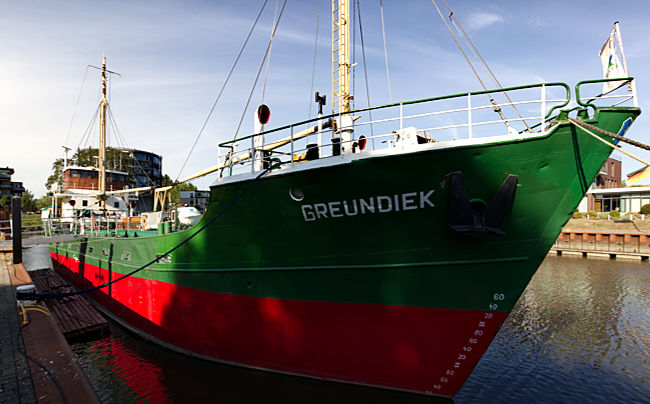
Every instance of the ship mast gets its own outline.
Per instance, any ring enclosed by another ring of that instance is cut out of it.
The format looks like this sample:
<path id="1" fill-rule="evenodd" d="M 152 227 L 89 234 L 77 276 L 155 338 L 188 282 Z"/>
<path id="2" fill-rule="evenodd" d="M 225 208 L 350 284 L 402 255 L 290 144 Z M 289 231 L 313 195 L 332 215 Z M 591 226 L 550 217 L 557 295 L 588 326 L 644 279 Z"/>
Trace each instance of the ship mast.
<path id="1" fill-rule="evenodd" d="M 332 110 L 333 114 L 348 112 L 350 111 L 350 71 L 351 67 L 350 60 L 350 27 L 349 23 L 350 5 L 348 0 L 332 0 Z"/>
<path id="2" fill-rule="evenodd" d="M 106 57 L 103 57 L 103 62 L 101 68 L 96 66 L 88 65 L 91 67 L 101 70 L 102 80 L 102 98 L 100 102 L 99 121 L 99 141 L 98 164 L 99 173 L 98 178 L 98 185 L 100 201 L 100 208 L 105 210 L 106 188 L 106 116 L 108 103 L 107 96 L 107 73 L 115 74 L 119 76 L 119 73 L 113 72 L 106 69 Z"/>
<path id="3" fill-rule="evenodd" d="M 106 177 L 105 155 L 106 141 L 106 111 L 108 102 L 106 97 L 107 93 L 106 59 L 104 56 L 102 66 L 102 98 L 100 102 L 99 127 L 99 154 L 98 158 L 99 170 L 98 182 L 101 199 L 100 206 L 103 210 L 105 207 Z"/>
<path id="4" fill-rule="evenodd" d="M 338 140 L 340 147 L 340 153 L 344 154 L 352 152 L 352 145 L 353 121 L 352 116 L 347 113 L 351 110 L 350 101 L 352 97 L 350 94 L 350 78 L 351 74 L 350 51 L 350 5 L 349 0 L 332 0 L 332 102 L 333 114 L 338 114 L 337 125 L 337 129 L 340 137 Z"/>

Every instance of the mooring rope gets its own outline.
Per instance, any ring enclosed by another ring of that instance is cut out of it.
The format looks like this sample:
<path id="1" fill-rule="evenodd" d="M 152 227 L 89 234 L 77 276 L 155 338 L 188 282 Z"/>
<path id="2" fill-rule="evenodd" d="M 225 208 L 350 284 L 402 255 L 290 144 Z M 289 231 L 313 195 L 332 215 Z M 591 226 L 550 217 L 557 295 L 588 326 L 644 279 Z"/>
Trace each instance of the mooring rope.
<path id="1" fill-rule="evenodd" d="M 601 138 L 589 130 L 590 129 L 601 134 L 624 142 L 646 150 L 650 150 L 650 146 L 618 135 L 589 124 L 567 117 L 566 120 L 579 128 L 596 139 L 602 142 L 608 146 L 650 167 L 650 163 L 644 160 Z"/>
<path id="2" fill-rule="evenodd" d="M 608 136 L 628 144 L 650 151 L 650 145 L 635 141 L 605 130 L 590 124 L 580 121 L 575 120 L 567 117 L 566 120 L 572 123 L 583 128 L 589 129 L 606 136 Z"/>

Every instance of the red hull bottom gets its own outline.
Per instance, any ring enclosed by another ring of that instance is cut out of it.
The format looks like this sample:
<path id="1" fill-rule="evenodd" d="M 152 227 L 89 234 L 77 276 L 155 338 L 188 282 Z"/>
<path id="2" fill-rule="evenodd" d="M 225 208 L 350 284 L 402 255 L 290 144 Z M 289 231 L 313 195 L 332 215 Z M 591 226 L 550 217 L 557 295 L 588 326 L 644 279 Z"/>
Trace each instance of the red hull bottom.
<path id="1" fill-rule="evenodd" d="M 505 319 L 508 313 L 338 302 L 308 301 L 253 297 L 204 291 L 163 282 L 131 277 L 89 295 L 120 320 L 161 342 L 206 358 L 253 367 L 320 378 L 452 397 L 466 380 Z M 60 264 L 56 269 L 78 287 L 87 287 L 107 282 L 111 274 L 105 269 L 85 263 L 81 276 L 78 260 L 51 252 L 52 258 Z"/>

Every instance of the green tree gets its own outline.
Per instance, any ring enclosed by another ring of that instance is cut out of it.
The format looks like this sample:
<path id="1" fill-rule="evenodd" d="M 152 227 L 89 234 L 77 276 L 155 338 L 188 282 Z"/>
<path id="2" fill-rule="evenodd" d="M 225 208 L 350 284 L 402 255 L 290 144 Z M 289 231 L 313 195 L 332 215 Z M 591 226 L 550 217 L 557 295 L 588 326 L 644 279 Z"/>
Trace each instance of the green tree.
<path id="1" fill-rule="evenodd" d="M 26 190 L 22 193 L 21 200 L 21 210 L 24 212 L 33 212 L 37 210 L 37 208 L 36 203 L 34 199 L 34 195 L 28 190 Z"/>
<path id="2" fill-rule="evenodd" d="M 59 158 L 54 161 L 52 167 L 52 171 L 45 184 L 46 189 L 50 190 L 52 185 L 57 184 L 59 187 L 63 185 L 62 171 L 64 160 L 65 159 Z"/>
<path id="3" fill-rule="evenodd" d="M 52 197 L 47 195 L 45 195 L 35 201 L 36 207 L 36 209 L 40 211 L 40 210 L 48 207 L 51 206 L 52 202 Z"/>
<path id="4" fill-rule="evenodd" d="M 4 196 L 0 197 L 0 210 L 4 208 L 5 206 L 9 206 L 10 208 L 11 202 L 11 198 L 8 196 Z"/>

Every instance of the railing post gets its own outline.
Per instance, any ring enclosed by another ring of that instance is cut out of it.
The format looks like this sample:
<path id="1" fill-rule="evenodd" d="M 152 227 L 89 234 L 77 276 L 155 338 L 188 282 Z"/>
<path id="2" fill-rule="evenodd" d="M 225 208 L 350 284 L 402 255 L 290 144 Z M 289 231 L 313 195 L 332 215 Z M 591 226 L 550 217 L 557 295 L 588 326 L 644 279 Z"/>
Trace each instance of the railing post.
<path id="1" fill-rule="evenodd" d="M 291 125 L 290 130 L 290 140 L 291 148 L 291 164 L 294 165 L 294 129 L 293 125 Z"/>
<path id="2" fill-rule="evenodd" d="M 221 164 L 220 159 L 221 161 L 221 148 L 218 144 L 217 147 L 217 165 Z M 223 173 L 223 170 L 219 170 L 218 173 L 218 178 L 221 178 L 221 174 Z"/>
<path id="3" fill-rule="evenodd" d="M 400 133 L 403 129 L 403 103 L 400 103 Z"/>
<path id="4" fill-rule="evenodd" d="M 633 106 L 637 108 L 639 107 L 638 102 L 635 79 L 634 81 L 633 79 L 630 84 L 631 89 L 632 93 L 633 101 Z"/>
<path id="5" fill-rule="evenodd" d="M 11 199 L 12 231 L 12 246 L 13 264 L 18 264 L 22 263 L 22 239 L 21 216 L 21 198 L 17 196 L 13 196 Z"/>
<path id="6" fill-rule="evenodd" d="M 545 84 L 542 84 L 541 89 L 541 127 L 540 129 L 542 133 L 544 132 L 545 128 L 546 106 L 546 89 Z"/>
<path id="7" fill-rule="evenodd" d="M 255 147 L 254 140 L 255 136 L 251 136 L 251 144 L 250 155 L 252 163 L 251 166 L 251 173 L 254 173 L 255 169 Z"/>
<path id="8" fill-rule="evenodd" d="M 467 101 L 468 121 L 468 134 L 470 140 L 472 137 L 472 122 L 471 103 L 471 93 L 467 93 Z"/>

